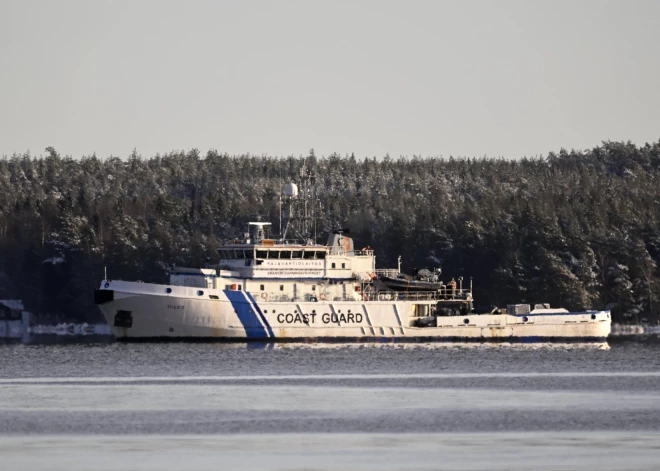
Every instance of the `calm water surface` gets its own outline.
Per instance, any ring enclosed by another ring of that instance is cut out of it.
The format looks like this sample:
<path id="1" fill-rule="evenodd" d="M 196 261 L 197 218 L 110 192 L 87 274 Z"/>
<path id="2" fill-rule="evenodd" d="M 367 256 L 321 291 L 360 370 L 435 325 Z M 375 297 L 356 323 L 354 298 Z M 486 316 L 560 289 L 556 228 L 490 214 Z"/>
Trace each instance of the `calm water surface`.
<path id="1" fill-rule="evenodd" d="M 305 344 L 269 345 L 185 344 L 128 344 L 0 345 L 0 460 L 3 469 L 123 469 L 156 470 L 183 469 L 579 469 L 658 469 L 660 461 L 660 342 L 620 342 L 609 345 L 474 345 L 420 344 L 331 345 Z"/>

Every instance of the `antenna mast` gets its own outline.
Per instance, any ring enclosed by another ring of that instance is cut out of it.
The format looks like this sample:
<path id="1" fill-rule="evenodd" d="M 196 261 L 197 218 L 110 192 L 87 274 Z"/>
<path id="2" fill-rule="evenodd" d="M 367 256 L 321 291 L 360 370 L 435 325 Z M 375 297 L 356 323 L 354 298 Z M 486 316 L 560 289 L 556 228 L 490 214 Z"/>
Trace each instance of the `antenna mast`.
<path id="1" fill-rule="evenodd" d="M 284 199 L 288 200 L 289 206 L 286 226 L 281 238 L 286 239 L 286 236 L 291 228 L 296 236 L 300 238 L 307 243 L 315 243 L 317 234 L 316 219 L 316 190 L 315 186 L 316 180 L 315 174 L 309 170 L 305 159 L 299 173 L 298 184 L 292 183 L 287 184 L 284 189 Z"/>
<path id="2" fill-rule="evenodd" d="M 282 232 L 282 175 L 281 166 L 281 162 L 280 160 L 279 165 L 280 188 L 279 203 L 279 234 L 282 239 L 284 239 L 284 236 Z"/>

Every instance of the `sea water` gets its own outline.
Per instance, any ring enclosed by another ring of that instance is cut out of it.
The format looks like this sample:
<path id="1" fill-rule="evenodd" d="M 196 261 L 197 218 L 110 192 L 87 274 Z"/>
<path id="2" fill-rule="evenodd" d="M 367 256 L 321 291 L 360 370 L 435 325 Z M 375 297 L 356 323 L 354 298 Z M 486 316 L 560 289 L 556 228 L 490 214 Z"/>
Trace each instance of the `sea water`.
<path id="1" fill-rule="evenodd" d="M 447 344 L 362 344 L 358 345 L 189 343 L 0 345 L 0 469 L 98 469 L 102 470 L 247 469 L 353 469 L 357 470 L 408 469 L 659 469 L 660 448 L 660 343 L 619 341 L 611 344 L 535 344 L 529 345 Z"/>

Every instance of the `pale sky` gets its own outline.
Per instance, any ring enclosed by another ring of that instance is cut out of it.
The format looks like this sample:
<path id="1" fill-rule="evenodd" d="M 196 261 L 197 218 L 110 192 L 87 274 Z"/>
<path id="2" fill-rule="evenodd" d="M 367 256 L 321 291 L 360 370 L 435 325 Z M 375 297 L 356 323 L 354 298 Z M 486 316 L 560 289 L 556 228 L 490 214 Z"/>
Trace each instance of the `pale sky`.
<path id="1" fill-rule="evenodd" d="M 26 152 L 41 156 L 49 145 L 64 155 L 128 156 L 134 148 L 145 157 L 174 150 L 212 149 L 233 154 L 302 155 L 313 147 L 318 155 L 354 153 L 358 156 L 501 156 L 509 158 L 544 155 L 553 150 L 590 148 L 605 140 L 630 140 L 639 145 L 660 139 L 660 1 L 361 1 L 248 1 L 196 1 L 0 0 L 0 156 Z"/>

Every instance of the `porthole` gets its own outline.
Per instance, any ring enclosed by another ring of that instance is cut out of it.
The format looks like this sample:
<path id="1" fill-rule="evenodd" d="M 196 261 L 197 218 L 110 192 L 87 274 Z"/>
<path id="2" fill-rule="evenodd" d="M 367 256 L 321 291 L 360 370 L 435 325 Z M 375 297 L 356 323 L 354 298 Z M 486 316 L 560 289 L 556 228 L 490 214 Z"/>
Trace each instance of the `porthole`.
<path id="1" fill-rule="evenodd" d="M 469 319 L 467 318 L 466 317 L 463 321 L 463 323 L 467 325 L 468 323 L 469 325 Z"/>
<path id="2" fill-rule="evenodd" d="M 205 293 L 201 290 L 198 290 L 197 293 L 198 296 L 203 296 L 204 294 Z"/>
<path id="3" fill-rule="evenodd" d="M 525 322 L 523 323 L 528 322 L 528 320 L 529 320 L 527 316 L 523 316 L 522 319 L 522 321 Z"/>
<path id="4" fill-rule="evenodd" d="M 594 320 L 596 319 L 596 314 L 591 314 L 591 319 Z"/>
<path id="5" fill-rule="evenodd" d="M 168 294 L 172 293 L 172 289 L 168 287 L 168 288 L 165 289 L 165 292 Z"/>
<path id="6" fill-rule="evenodd" d="M 105 288 L 108 288 L 110 285 L 107 281 L 104 285 Z"/>

